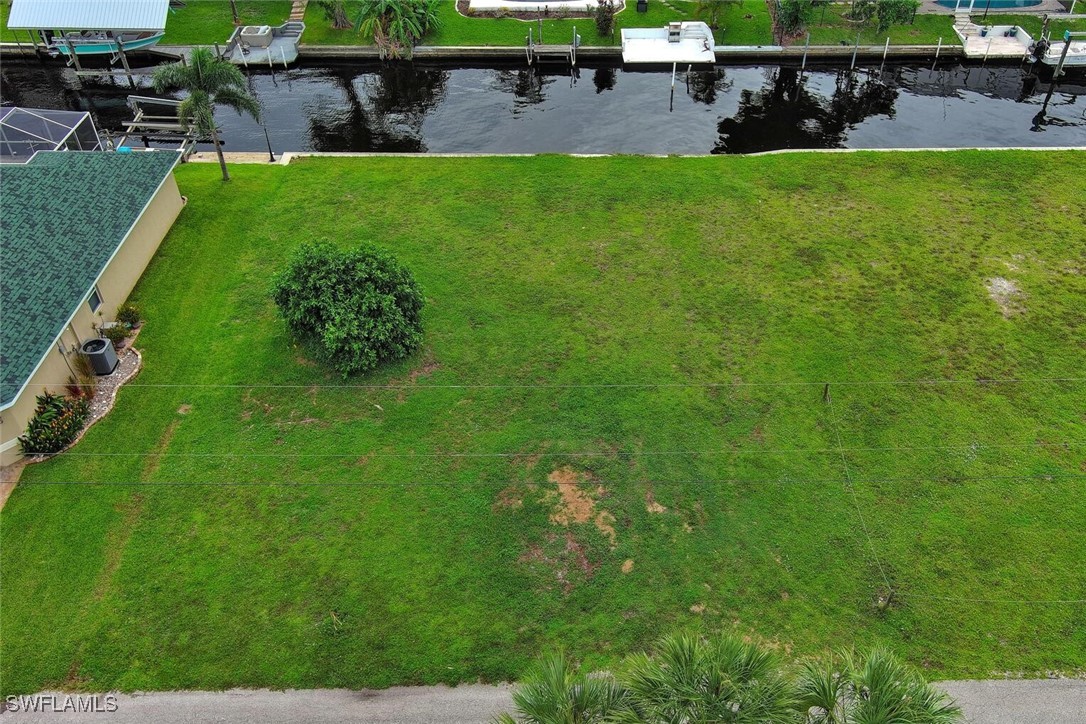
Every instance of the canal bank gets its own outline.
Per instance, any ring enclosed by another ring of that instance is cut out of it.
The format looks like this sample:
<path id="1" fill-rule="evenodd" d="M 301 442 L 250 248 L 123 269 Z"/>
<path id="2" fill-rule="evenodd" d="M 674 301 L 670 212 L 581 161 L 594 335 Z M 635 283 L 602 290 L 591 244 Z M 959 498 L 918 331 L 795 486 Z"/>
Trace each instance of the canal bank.
<path id="1" fill-rule="evenodd" d="M 719 63 L 736 63 L 779 59 L 800 60 L 806 55 L 810 60 L 848 60 L 855 55 L 860 61 L 885 58 L 926 60 L 963 58 L 963 49 L 956 39 L 949 39 L 944 45 L 815 45 L 809 46 L 753 45 L 743 46 L 719 45 L 714 48 Z M 475 61 L 527 62 L 526 48 L 514 46 L 420 46 L 413 49 L 413 60 L 422 61 L 470 62 Z M 299 60 L 307 61 L 324 60 L 351 60 L 378 61 L 382 58 L 377 47 L 370 45 L 312 45 L 302 43 L 298 48 Z M 621 62 L 622 51 L 620 46 L 582 46 L 577 49 L 578 59 Z M 35 56 L 42 52 L 27 44 L 0 43 L 0 55 Z M 187 55 L 195 46 L 160 45 L 154 55 Z"/>
<path id="2" fill-rule="evenodd" d="M 384 63 L 362 60 L 302 62 L 288 69 L 247 68 L 248 87 L 260 104 L 274 155 L 289 152 L 473 153 L 588 153 L 664 155 L 746 154 L 785 149 L 940 147 L 1062 147 L 1082 145 L 1086 134 L 1086 79 L 1069 75 L 1055 87 L 1046 122 L 1036 120 L 1052 82 L 1048 69 L 991 64 L 986 66 L 950 60 L 933 62 L 862 61 L 851 71 L 848 59 L 812 62 L 801 72 L 799 61 L 679 69 L 673 91 L 671 70 L 632 70 L 605 60 L 586 60 L 577 67 L 529 67 L 520 61 L 493 60 L 471 64 L 430 61 Z M 132 117 L 128 95 L 153 95 L 148 74 L 137 77 L 135 90 L 123 78 L 79 76 L 61 63 L 14 58 L 4 62 L 0 98 L 9 105 L 89 111 L 101 130 L 120 131 Z M 264 125 L 222 109 L 216 115 L 228 152 L 267 152 Z"/>

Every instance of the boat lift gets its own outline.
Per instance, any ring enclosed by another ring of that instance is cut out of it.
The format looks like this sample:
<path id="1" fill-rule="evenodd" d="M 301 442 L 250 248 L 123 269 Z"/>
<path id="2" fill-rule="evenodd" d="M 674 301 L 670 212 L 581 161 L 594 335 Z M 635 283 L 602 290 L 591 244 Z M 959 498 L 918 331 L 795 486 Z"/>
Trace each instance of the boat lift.
<path id="1" fill-rule="evenodd" d="M 13 0 L 7 22 L 8 30 L 26 30 L 34 49 L 56 56 L 63 55 L 78 74 L 101 74 L 101 71 L 84 71 L 80 62 L 80 56 L 109 55 L 110 66 L 120 62 L 131 82 L 132 75 L 127 56 L 129 52 L 152 48 L 164 35 L 170 0 L 127 0 L 123 2 L 81 2 L 77 0 Z"/>
<path id="2" fill-rule="evenodd" d="M 130 138 L 138 138 L 145 147 L 149 147 L 151 142 L 178 143 L 177 149 L 186 157 L 194 152 L 197 144 L 213 142 L 210 136 L 199 136 L 190 125 L 179 118 L 178 111 L 181 101 L 171 99 L 134 95 L 129 95 L 128 104 L 134 114 L 133 120 L 124 122 L 125 130 L 117 135 L 111 135 L 108 139 L 108 144 L 114 149 L 129 145 Z"/>
<path id="3" fill-rule="evenodd" d="M 545 62 L 552 62 L 569 63 L 571 67 L 576 67 L 577 57 L 577 52 L 581 39 L 576 30 L 576 26 L 573 26 L 571 43 L 567 45 L 561 44 L 543 44 L 543 25 L 541 17 L 538 22 L 538 35 L 530 25 L 529 33 L 526 37 L 526 53 L 529 65 Z"/>

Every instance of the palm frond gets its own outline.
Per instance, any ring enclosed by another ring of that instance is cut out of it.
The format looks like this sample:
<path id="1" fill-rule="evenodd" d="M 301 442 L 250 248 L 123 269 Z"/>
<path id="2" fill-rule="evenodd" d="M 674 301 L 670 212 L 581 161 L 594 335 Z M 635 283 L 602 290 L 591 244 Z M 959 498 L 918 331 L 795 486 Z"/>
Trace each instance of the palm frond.
<path id="1" fill-rule="evenodd" d="M 259 103 L 251 96 L 247 93 L 233 88 L 220 88 L 214 95 L 214 103 L 228 106 L 234 109 L 239 115 L 247 114 L 259 122 L 261 114 L 261 109 Z"/>
<path id="2" fill-rule="evenodd" d="M 156 92 L 161 93 L 176 89 L 189 88 L 192 84 L 189 68 L 178 62 L 161 65 L 155 68 L 152 77 L 153 86 Z"/>

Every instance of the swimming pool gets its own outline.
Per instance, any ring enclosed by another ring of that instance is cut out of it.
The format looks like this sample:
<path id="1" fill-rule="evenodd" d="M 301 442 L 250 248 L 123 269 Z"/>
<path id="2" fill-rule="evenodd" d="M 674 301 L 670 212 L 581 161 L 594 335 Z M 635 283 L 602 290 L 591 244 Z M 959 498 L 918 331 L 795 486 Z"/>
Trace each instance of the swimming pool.
<path id="1" fill-rule="evenodd" d="M 1036 6 L 1041 4 L 1042 0 L 973 0 L 973 11 L 975 12 L 987 9 L 993 10 L 1006 9 L 1016 9 Z M 936 0 L 938 5 L 952 9 L 956 8 L 959 4 L 958 0 Z M 969 7 L 970 0 L 960 0 L 960 9 L 966 9 Z"/>

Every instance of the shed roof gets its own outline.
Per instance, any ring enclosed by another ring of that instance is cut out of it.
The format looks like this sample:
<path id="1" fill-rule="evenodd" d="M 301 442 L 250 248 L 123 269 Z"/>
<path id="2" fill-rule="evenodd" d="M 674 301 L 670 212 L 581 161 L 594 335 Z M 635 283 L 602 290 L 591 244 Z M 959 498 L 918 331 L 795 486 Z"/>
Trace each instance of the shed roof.
<path id="1" fill-rule="evenodd" d="M 0 175 L 0 408 L 10 405 L 17 397 L 78 306 L 84 302 L 94 284 L 179 158 L 178 153 L 163 151 L 131 153 L 41 151 L 27 164 L 7 166 Z"/>
<path id="2" fill-rule="evenodd" d="M 7 23 L 8 29 L 65 29 L 131 31 L 164 31 L 170 0 L 13 0 Z"/>

